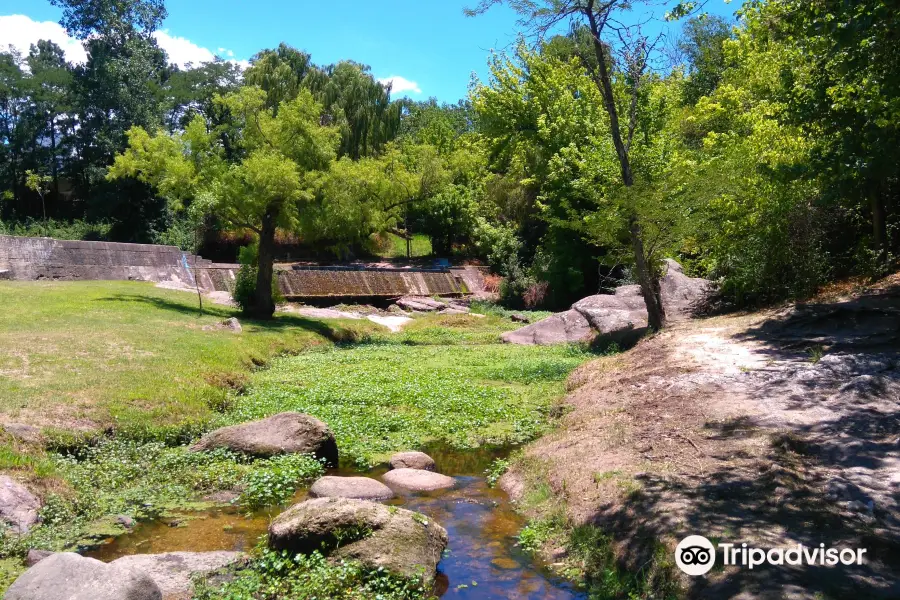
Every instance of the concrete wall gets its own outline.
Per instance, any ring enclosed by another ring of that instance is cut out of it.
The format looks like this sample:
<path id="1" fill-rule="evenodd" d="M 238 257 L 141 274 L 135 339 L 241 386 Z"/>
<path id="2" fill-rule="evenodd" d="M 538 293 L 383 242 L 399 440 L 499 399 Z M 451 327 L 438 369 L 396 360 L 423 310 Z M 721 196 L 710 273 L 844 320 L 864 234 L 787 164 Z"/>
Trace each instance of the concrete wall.
<path id="1" fill-rule="evenodd" d="M 8 278 L 22 280 L 132 280 L 173 283 L 193 288 L 195 273 L 202 290 L 209 291 L 232 291 L 239 265 L 213 263 L 191 254 L 185 255 L 190 269 L 184 269 L 182 250 L 172 246 L 58 240 L 47 238 L 0 236 L 0 274 L 5 271 Z M 479 273 L 470 269 L 450 270 L 356 269 L 349 267 L 314 267 L 276 271 L 283 295 L 290 299 L 341 297 L 390 297 L 406 295 L 454 295 L 479 289 Z"/>
<path id="2" fill-rule="evenodd" d="M 279 285 L 283 295 L 289 299 L 333 297 L 390 297 L 408 295 L 451 295 L 463 293 L 466 291 L 455 276 L 448 271 L 377 270 L 350 270 L 321 268 L 284 271 L 279 271 Z"/>
<path id="3" fill-rule="evenodd" d="M 49 238 L 39 238 L 0 236 L 0 270 L 8 270 L 12 279 L 27 280 L 130 280 L 183 282 L 189 285 L 192 281 L 192 273 L 183 266 L 181 250 L 176 247 L 141 244 L 129 244 L 105 242 L 56 240 Z M 211 266 L 210 262 L 190 254 L 186 256 L 189 267 Z"/>

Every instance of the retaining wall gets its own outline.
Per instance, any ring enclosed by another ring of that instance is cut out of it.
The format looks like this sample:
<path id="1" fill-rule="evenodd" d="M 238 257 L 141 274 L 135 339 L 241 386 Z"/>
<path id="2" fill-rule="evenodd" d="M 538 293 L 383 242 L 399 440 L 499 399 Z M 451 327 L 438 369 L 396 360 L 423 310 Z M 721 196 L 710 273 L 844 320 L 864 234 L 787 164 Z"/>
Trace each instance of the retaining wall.
<path id="1" fill-rule="evenodd" d="M 172 283 L 186 287 L 194 287 L 194 276 L 203 291 L 231 291 L 239 265 L 213 263 L 198 256 L 183 253 L 179 248 L 172 246 L 85 241 L 72 241 L 38 238 L 0 236 L 0 273 L 14 280 L 133 280 Z M 408 295 L 456 295 L 480 289 L 480 274 L 476 268 L 444 269 L 390 269 L 337 266 L 333 267 L 300 267 L 276 270 L 282 294 L 289 299 L 388 297 Z M 189 268 L 184 267 L 185 258 Z"/>
<path id="2" fill-rule="evenodd" d="M 89 241 L 77 241 L 7 236 L 0 236 L 0 270 L 8 270 L 12 279 L 27 280 L 127 280 L 192 282 L 192 269 L 208 266 L 212 263 L 194 255 L 184 255 L 178 247 Z M 184 269 L 183 255 L 191 269 Z"/>

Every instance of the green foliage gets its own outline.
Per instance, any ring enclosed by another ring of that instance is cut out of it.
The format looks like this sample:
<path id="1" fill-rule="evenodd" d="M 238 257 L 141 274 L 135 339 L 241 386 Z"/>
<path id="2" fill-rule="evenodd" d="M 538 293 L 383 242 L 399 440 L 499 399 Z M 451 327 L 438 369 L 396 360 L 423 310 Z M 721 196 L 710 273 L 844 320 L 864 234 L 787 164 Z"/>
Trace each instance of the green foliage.
<path id="1" fill-rule="evenodd" d="M 367 465 L 399 448 L 420 447 L 429 441 L 442 441 L 459 447 L 520 442 L 532 438 L 546 426 L 545 412 L 551 400 L 561 392 L 567 374 L 590 355 L 564 347 L 538 349 L 495 344 L 468 346 L 410 346 L 400 343 L 374 343 L 357 347 L 309 352 L 275 361 L 269 370 L 255 374 L 246 394 L 238 398 L 232 410 L 222 417 L 222 424 L 247 421 L 294 409 L 326 421 L 335 433 L 344 460 Z"/>
<path id="2" fill-rule="evenodd" d="M 248 473 L 243 482 L 243 490 L 239 502 L 251 509 L 272 505 L 282 504 L 290 498 L 301 484 L 314 480 L 324 474 L 324 469 L 321 463 L 313 457 L 302 455 L 285 455 L 262 461 L 258 461 L 253 465 L 254 469 Z"/>
<path id="3" fill-rule="evenodd" d="M 110 230 L 110 225 L 105 223 L 92 223 L 84 221 L 76 221 L 70 222 L 51 219 L 45 220 L 35 220 L 29 219 L 23 222 L 6 222 L 0 221 L 0 235 L 5 235 L 31 237 L 48 237 L 65 240 L 106 240 Z"/>
<path id="4" fill-rule="evenodd" d="M 494 487 L 502 475 L 506 473 L 510 465 L 510 461 L 505 459 L 495 459 L 485 471 L 485 477 L 487 482 L 490 487 Z"/>
<path id="5" fill-rule="evenodd" d="M 382 570 L 371 571 L 354 561 L 330 562 L 318 551 L 309 555 L 293 554 L 286 551 L 276 551 L 263 547 L 257 549 L 248 567 L 239 571 L 224 584 L 201 581 L 195 589 L 194 600 L 275 600 L 281 598 L 326 598 L 340 600 L 368 600 L 375 598 L 386 600 L 418 600 L 432 597 L 418 579 L 407 579 L 391 575 Z"/>

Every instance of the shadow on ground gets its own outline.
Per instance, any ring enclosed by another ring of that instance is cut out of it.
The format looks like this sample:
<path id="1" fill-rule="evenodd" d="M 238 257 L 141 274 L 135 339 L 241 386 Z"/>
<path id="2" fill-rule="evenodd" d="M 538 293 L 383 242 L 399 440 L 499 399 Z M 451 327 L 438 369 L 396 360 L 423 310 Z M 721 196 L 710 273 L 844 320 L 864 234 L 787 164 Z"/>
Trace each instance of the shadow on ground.
<path id="1" fill-rule="evenodd" d="M 282 331 L 286 329 L 301 329 L 317 334 L 335 343 L 345 343 L 358 341 L 361 336 L 360 330 L 335 320 L 328 322 L 290 314 L 278 313 L 270 320 L 250 319 L 241 315 L 240 311 L 219 305 L 210 305 L 204 304 L 203 315 L 223 318 L 238 317 L 243 326 L 260 331 Z M 102 302 L 140 303 L 150 305 L 157 309 L 173 312 L 187 316 L 201 316 L 197 307 L 155 296 L 146 296 L 135 294 L 118 294 L 98 299 Z"/>
<path id="2" fill-rule="evenodd" d="M 765 549 L 801 543 L 809 547 L 867 548 L 863 566 L 768 566 L 721 570 L 722 555 L 717 556 L 716 576 L 689 579 L 689 598 L 825 599 L 900 598 L 900 290 L 897 286 L 841 302 L 800 305 L 783 311 L 735 337 L 736 341 L 750 343 L 769 359 L 768 367 L 719 380 L 710 388 L 676 392 L 679 401 L 700 403 L 740 388 L 740 394 L 758 404 L 758 410 L 723 421 L 696 423 L 691 434 L 698 443 L 678 460 L 699 466 L 672 474 L 638 474 L 641 489 L 624 502 L 611 502 L 597 507 L 590 521 L 620 540 L 630 540 L 623 560 L 632 571 L 651 560 L 653 540 L 697 534 L 739 545 L 743 542 Z M 664 366 L 645 375 L 666 376 Z M 670 427 L 683 427 L 685 422 L 673 422 Z"/>

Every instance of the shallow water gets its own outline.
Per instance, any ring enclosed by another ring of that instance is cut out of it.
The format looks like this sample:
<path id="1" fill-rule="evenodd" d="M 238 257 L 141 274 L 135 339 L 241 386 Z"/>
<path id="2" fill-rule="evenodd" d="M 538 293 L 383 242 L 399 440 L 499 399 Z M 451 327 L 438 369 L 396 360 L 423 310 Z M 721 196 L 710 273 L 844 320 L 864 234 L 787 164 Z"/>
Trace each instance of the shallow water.
<path id="1" fill-rule="evenodd" d="M 488 449 L 460 451 L 442 447 L 424 449 L 435 459 L 438 471 L 455 477 L 458 483 L 450 490 L 398 497 L 388 503 L 426 514 L 447 529 L 450 541 L 447 553 L 440 563 L 436 591 L 444 598 L 472 599 L 491 598 L 568 600 L 586 597 L 544 569 L 516 546 L 516 536 L 525 521 L 513 511 L 505 493 L 488 487 L 482 473 L 494 458 L 507 454 L 504 450 Z M 162 521 L 139 525 L 134 532 L 117 538 L 88 554 L 107 562 L 123 555 L 179 551 L 250 550 L 266 532 L 269 523 L 281 509 L 259 512 L 248 517 L 232 508 L 222 508 L 189 515 L 184 520 Z M 359 476 L 359 472 L 347 469 L 338 469 L 329 474 Z M 385 472 L 384 467 L 370 471 L 368 475 L 377 477 Z M 304 489 L 294 500 L 301 501 L 307 497 Z"/>

